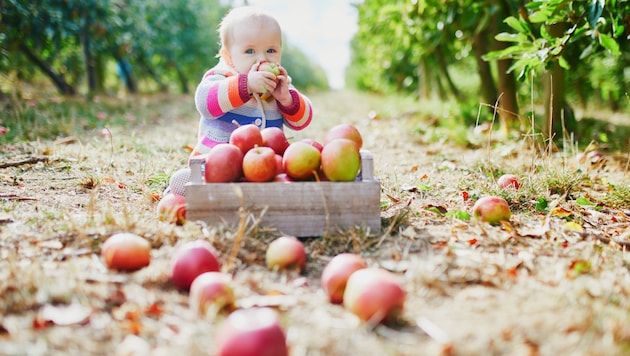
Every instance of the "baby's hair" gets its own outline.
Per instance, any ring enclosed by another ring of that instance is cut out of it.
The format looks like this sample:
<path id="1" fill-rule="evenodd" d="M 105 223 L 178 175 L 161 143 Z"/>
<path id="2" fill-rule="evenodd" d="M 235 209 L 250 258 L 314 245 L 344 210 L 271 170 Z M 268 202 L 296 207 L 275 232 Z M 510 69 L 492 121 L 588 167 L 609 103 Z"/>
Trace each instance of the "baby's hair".
<path id="1" fill-rule="evenodd" d="M 242 6 L 231 9 L 221 22 L 218 29 L 220 40 L 220 55 L 227 51 L 229 46 L 229 35 L 235 26 L 236 26 L 242 21 L 248 19 L 255 20 L 270 21 L 280 28 L 278 21 L 273 16 L 261 9 L 253 6 Z"/>

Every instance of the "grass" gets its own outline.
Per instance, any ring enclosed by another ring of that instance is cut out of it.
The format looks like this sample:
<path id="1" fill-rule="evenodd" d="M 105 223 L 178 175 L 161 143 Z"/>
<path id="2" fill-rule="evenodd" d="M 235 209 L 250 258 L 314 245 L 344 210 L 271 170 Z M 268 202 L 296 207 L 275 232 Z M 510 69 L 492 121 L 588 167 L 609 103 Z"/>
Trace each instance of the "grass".
<path id="1" fill-rule="evenodd" d="M 529 136 L 504 137 L 461 125 L 464 121 L 453 104 L 417 103 L 409 98 L 395 98 L 345 92 L 312 94 L 318 115 L 307 130 L 293 133 L 293 139 L 304 137 L 321 138 L 327 128 L 338 122 L 354 123 L 364 135 L 364 146 L 374 154 L 375 173 L 381 182 L 381 233 L 354 228 L 303 241 L 308 251 L 307 269 L 302 275 L 270 271 L 263 265 L 266 247 L 280 232 L 258 225 L 258 217 L 245 215 L 238 226 L 192 222 L 179 227 L 156 220 L 155 204 L 173 172 L 186 164 L 197 116 L 186 97 L 103 98 L 97 103 L 40 99 L 32 106 L 24 104 L 11 120 L 11 136 L 2 137 L 1 162 L 18 162 L 31 156 L 47 159 L 0 169 L 0 335 L 0 349 L 7 354 L 111 354 L 128 347 L 147 348 L 154 353 L 208 354 L 213 350 L 213 337 L 225 314 L 204 318 L 189 310 L 186 292 L 175 289 L 168 281 L 170 257 L 182 242 L 200 238 L 211 242 L 234 277 L 235 293 L 241 302 L 271 303 L 269 296 L 284 296 L 272 305 L 281 315 L 293 355 L 377 354 L 382 355 L 433 354 L 624 354 L 630 343 L 627 311 L 630 306 L 626 249 L 630 244 L 628 156 L 611 148 L 602 149 L 605 161 L 575 158 L 587 149 L 581 144 L 564 145 L 562 150 L 547 152 Z M 328 260 L 341 252 L 360 253 L 373 265 L 394 271 L 406 288 L 407 300 L 401 319 L 395 324 L 365 325 L 341 307 L 327 303 L 319 286 L 320 273 Z M 100 260 L 100 246 L 109 235 L 122 231 L 137 233 L 152 243 L 151 266 L 134 273 L 109 272 Z M 513 215 L 509 223 L 490 227 L 470 217 L 475 199 L 493 193 L 509 200 Z M 522 186 L 518 191 L 497 189 L 496 181 L 503 172 L 520 175 Z M 43 312 L 51 307 L 74 306 L 64 325 L 61 319 L 47 320 Z M 30 124 L 37 129 L 23 136 Z M 105 119 L 97 119 L 98 112 L 106 112 Z M 88 321 L 81 319 L 87 307 Z"/>

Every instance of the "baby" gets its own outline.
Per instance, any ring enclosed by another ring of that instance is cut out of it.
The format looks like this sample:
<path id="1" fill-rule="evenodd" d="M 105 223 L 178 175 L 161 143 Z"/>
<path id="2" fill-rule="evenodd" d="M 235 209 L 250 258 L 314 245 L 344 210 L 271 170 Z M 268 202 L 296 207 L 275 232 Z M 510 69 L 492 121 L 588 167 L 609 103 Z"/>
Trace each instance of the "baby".
<path id="1" fill-rule="evenodd" d="M 292 86 L 286 69 L 281 66 L 282 48 L 282 32 L 277 20 L 270 15 L 254 7 L 245 6 L 234 8 L 224 17 L 219 27 L 221 46 L 219 54 L 219 63 L 205 73 L 195 93 L 195 105 L 201 116 L 199 124 L 198 139 L 191 156 L 204 154 L 217 144 L 228 142 L 231 132 L 240 125 L 254 124 L 260 128 L 275 126 L 282 128 L 286 126 L 295 130 L 301 130 L 309 125 L 313 114 L 312 105 L 309 99 Z M 181 169 L 172 176 L 169 189 L 172 193 L 185 195 L 185 184 L 190 180 L 190 169 Z M 268 62 L 278 64 L 279 72 L 277 76 L 267 71 L 258 71 L 259 64 Z"/>

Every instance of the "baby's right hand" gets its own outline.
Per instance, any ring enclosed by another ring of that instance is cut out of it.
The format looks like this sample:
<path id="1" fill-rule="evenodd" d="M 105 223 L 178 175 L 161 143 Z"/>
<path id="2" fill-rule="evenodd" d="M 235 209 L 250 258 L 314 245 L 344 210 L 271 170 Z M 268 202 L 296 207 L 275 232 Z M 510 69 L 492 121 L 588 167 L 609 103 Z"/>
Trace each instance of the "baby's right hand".
<path id="1" fill-rule="evenodd" d="M 270 91 L 274 90 L 277 84 L 276 80 L 276 76 L 272 73 L 265 71 L 259 71 L 257 70 L 259 63 L 255 63 L 252 67 L 248 73 L 248 90 L 250 93 L 263 94 Z"/>

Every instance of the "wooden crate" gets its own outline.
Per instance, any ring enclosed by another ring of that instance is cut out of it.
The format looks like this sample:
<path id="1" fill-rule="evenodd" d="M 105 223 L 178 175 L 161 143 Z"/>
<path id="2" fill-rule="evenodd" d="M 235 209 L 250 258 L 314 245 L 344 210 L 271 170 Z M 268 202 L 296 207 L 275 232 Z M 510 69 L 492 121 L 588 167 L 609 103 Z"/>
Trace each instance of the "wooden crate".
<path id="1" fill-rule="evenodd" d="M 186 187 L 187 220 L 201 220 L 211 224 L 225 223 L 237 224 L 240 216 L 238 209 L 242 208 L 256 218 L 261 217 L 261 225 L 276 229 L 281 233 L 301 237 L 320 236 L 337 231 L 354 227 L 368 229 L 375 234 L 381 231 L 380 208 L 380 181 L 373 176 L 373 158 L 370 152 L 361 150 L 362 161 L 361 169 L 355 182 L 305 182 L 229 183 L 205 183 L 203 177 L 204 160 L 200 159 L 192 159 L 190 163 L 192 176 L 191 181 Z"/>

